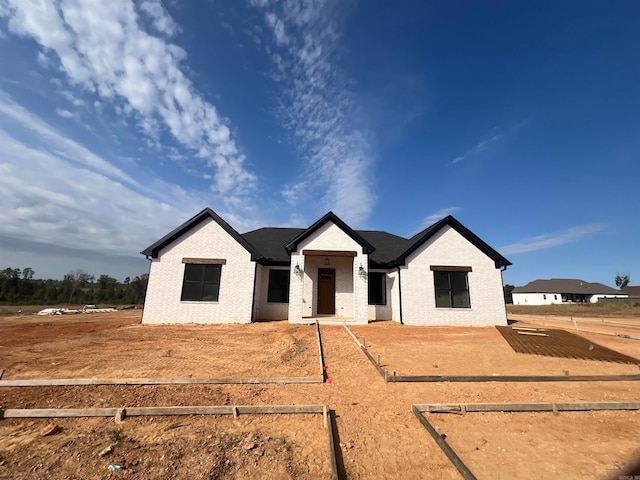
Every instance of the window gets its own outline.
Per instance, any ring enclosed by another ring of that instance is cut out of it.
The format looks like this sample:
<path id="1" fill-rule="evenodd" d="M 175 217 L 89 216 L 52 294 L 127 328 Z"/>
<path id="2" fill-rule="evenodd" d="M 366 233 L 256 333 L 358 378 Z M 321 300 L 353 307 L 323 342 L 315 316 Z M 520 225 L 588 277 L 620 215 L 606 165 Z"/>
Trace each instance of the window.
<path id="1" fill-rule="evenodd" d="M 194 301 L 217 302 L 219 294 L 221 268 L 221 264 L 185 264 L 185 268 L 181 298 L 182 301 Z"/>
<path id="2" fill-rule="evenodd" d="M 382 272 L 369 272 L 368 277 L 368 305 L 386 305 L 386 273 Z"/>
<path id="3" fill-rule="evenodd" d="M 270 270 L 269 273 L 268 298 L 268 302 L 275 303 L 289 303 L 290 270 Z"/>
<path id="4" fill-rule="evenodd" d="M 436 307 L 449 308 L 470 308 L 470 302 L 467 273 L 466 271 L 434 271 L 435 295 Z"/>

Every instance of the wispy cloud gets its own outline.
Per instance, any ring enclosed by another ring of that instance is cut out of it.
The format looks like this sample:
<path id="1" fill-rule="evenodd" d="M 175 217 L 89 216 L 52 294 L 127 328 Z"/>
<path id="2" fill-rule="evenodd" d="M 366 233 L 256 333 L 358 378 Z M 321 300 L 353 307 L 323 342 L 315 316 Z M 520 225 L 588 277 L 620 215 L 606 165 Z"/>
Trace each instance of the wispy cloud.
<path id="1" fill-rule="evenodd" d="M 175 224 L 205 205 L 204 196 L 196 192 L 188 192 L 176 185 L 151 176 L 141 185 L 108 161 L 62 134 L 31 112 L 13 102 L 5 94 L 0 94 L 0 189 L 3 193 L 3 207 L 0 211 L 0 241 L 4 262 L 32 262 L 37 258 L 39 274 L 55 275 L 65 268 L 100 268 L 102 273 L 130 275 L 144 272 L 144 264 L 136 260 L 137 252 L 173 228 Z M 54 256 L 48 259 L 46 252 L 51 252 Z M 4 265 L 26 266 L 17 263 Z"/>
<path id="2" fill-rule="evenodd" d="M 291 0 L 253 0 L 252 4 L 264 10 L 265 25 L 271 32 L 274 41 L 261 44 L 271 56 L 273 67 L 272 77 L 282 93 L 279 97 L 278 117 L 283 127 L 291 131 L 293 143 L 306 162 L 306 172 L 303 177 L 283 189 L 282 195 L 293 206 L 322 194 L 322 208 L 332 210 L 354 225 L 362 224 L 370 214 L 374 201 L 374 187 L 370 172 L 372 161 L 369 143 L 364 132 L 358 128 L 357 106 L 347 77 L 335 64 L 340 38 L 338 21 L 344 13 L 345 5 L 334 0 L 306 2 Z"/>
<path id="3" fill-rule="evenodd" d="M 600 232 L 607 227 L 603 224 L 590 224 L 588 225 L 573 227 L 563 231 L 540 235 L 525 239 L 513 244 L 506 245 L 498 249 L 503 255 L 509 255 L 526 253 L 576 242 Z"/>
<path id="4" fill-rule="evenodd" d="M 56 110 L 56 114 L 63 118 L 65 118 L 70 119 L 75 117 L 75 115 L 71 112 L 65 109 L 57 108 Z"/>
<path id="5" fill-rule="evenodd" d="M 13 101 L 6 93 L 0 91 L 0 114 L 4 119 L 38 136 L 33 140 L 45 145 L 48 150 L 56 152 L 56 155 L 69 161 L 83 166 L 99 173 L 134 186 L 139 186 L 138 182 L 132 178 L 126 173 L 109 162 L 98 156 L 83 146 L 62 135 L 52 126 Z"/>
<path id="6" fill-rule="evenodd" d="M 246 166 L 244 158 L 231 135 L 229 122 L 221 117 L 216 108 L 199 94 L 184 72 L 182 64 L 186 56 L 185 50 L 170 42 L 170 37 L 178 31 L 178 27 L 159 0 L 146 0 L 136 5 L 132 0 L 112 0 L 103 2 L 16 0 L 2 0 L 0 15 L 8 18 L 9 32 L 35 40 L 41 48 L 38 58 L 46 57 L 53 66 L 64 73 L 74 91 L 83 90 L 85 94 L 100 100 L 100 109 L 109 106 L 130 121 L 137 123 L 138 129 L 157 143 L 164 131 L 169 132 L 178 143 L 189 151 L 193 170 L 212 173 L 213 180 L 212 188 L 220 200 L 231 203 L 255 191 L 257 178 Z"/>
<path id="7" fill-rule="evenodd" d="M 504 134 L 495 134 L 490 137 L 479 142 L 472 148 L 468 150 L 462 155 L 456 157 L 447 164 L 449 165 L 453 165 L 462 161 L 470 157 L 478 154 L 482 152 L 487 149 L 491 145 L 497 143 L 504 138 Z"/>
<path id="8" fill-rule="evenodd" d="M 462 209 L 459 207 L 448 207 L 440 210 L 424 218 L 421 222 L 418 231 L 424 230 L 426 228 L 441 219 L 449 215 L 452 215 L 460 211 Z"/>

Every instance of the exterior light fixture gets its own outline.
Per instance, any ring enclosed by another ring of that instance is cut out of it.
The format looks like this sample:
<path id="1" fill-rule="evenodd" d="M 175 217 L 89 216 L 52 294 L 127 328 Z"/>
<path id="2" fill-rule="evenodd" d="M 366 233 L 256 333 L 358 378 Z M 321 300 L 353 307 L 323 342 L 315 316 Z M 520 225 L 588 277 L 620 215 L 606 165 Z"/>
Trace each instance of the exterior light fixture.
<path id="1" fill-rule="evenodd" d="M 294 272 L 295 274 L 299 274 L 301 273 L 301 269 L 299 265 L 300 264 L 296 264 L 295 269 L 294 267 Z"/>
<path id="2" fill-rule="evenodd" d="M 330 261 L 329 257 L 325 257 L 324 261 L 324 265 L 326 266 L 330 265 Z"/>
<path id="3" fill-rule="evenodd" d="M 360 276 L 366 276 L 366 271 L 362 265 L 363 264 L 361 264 L 358 272 Z"/>

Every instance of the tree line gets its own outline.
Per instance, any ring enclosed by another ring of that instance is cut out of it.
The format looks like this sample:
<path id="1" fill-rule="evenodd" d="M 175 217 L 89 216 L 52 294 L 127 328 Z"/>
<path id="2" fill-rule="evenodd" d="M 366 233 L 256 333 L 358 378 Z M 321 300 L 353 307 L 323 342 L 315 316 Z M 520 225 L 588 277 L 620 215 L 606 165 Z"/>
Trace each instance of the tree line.
<path id="1" fill-rule="evenodd" d="M 35 272 L 30 266 L 23 269 L 16 268 L 6 268 L 0 271 L 0 304 L 15 305 L 45 305 L 112 304 L 116 305 L 129 304 L 143 304 L 148 280 L 148 274 L 142 274 L 132 278 L 126 277 L 122 283 L 116 278 L 103 274 L 98 277 L 80 269 L 65 274 L 62 280 L 42 279 L 34 279 Z"/>

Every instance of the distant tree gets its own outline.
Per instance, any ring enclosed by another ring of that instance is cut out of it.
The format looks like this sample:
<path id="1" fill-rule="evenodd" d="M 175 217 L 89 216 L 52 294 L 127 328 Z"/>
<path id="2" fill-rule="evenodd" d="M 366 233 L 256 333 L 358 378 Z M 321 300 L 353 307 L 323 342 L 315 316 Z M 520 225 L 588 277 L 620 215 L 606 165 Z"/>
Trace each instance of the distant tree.
<path id="1" fill-rule="evenodd" d="M 513 303 L 512 296 L 512 291 L 513 291 L 515 287 L 514 285 L 506 284 L 503 288 L 504 297 L 505 303 L 509 304 Z"/>
<path id="2" fill-rule="evenodd" d="M 617 272 L 615 279 L 615 283 L 618 288 L 618 289 L 622 290 L 623 289 L 629 284 L 630 280 L 630 274 L 625 274 L 621 275 Z"/>
<path id="3" fill-rule="evenodd" d="M 32 280 L 35 273 L 35 272 L 31 267 L 27 267 L 22 270 L 22 278 L 25 280 Z"/>
<path id="4" fill-rule="evenodd" d="M 88 283 L 92 283 L 96 278 L 87 272 L 81 269 L 76 269 L 75 271 L 71 271 L 63 276 L 63 284 L 66 284 L 70 293 L 69 296 L 69 304 L 71 304 L 73 296 L 77 289 L 85 287 Z"/>

